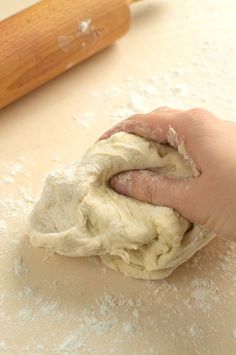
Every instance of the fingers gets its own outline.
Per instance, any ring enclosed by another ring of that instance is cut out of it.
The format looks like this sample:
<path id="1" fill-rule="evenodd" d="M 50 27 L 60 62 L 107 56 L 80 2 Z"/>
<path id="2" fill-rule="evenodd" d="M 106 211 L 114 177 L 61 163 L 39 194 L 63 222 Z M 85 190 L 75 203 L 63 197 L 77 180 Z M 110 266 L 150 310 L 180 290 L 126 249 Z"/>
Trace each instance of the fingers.
<path id="1" fill-rule="evenodd" d="M 180 141 L 191 142 L 192 136 L 197 134 L 202 135 L 204 132 L 204 128 L 209 127 L 209 122 L 216 119 L 216 117 L 205 109 L 197 108 L 185 111 L 179 110 L 164 106 L 165 107 L 160 107 L 148 114 L 140 114 L 132 116 L 126 120 L 122 121 L 106 132 L 99 139 L 106 139 L 115 133 L 122 131 L 138 135 L 146 139 L 161 143 L 170 143 L 167 138 L 170 127 L 178 134 Z M 198 129 L 198 134 L 193 132 Z"/>
<path id="2" fill-rule="evenodd" d="M 168 109 L 168 111 L 165 109 L 159 110 L 155 111 L 145 115 L 143 114 L 139 114 L 132 117 L 119 123 L 110 130 L 105 133 L 100 139 L 106 139 L 115 133 L 123 131 L 124 132 L 131 133 L 142 137 L 148 140 L 160 143 L 170 143 L 168 139 L 168 135 L 170 128 L 174 129 L 178 134 L 180 140 L 184 140 L 184 127 L 180 124 L 180 120 L 183 115 L 182 111 Z"/>
<path id="3" fill-rule="evenodd" d="M 157 205 L 172 207 L 178 211 L 187 218 L 193 215 L 190 208 L 191 204 L 191 197 L 193 193 L 195 183 L 195 179 L 174 179 L 159 175 L 154 172 L 144 170 L 142 171 L 131 171 L 119 174 L 111 179 L 110 186 L 117 192 L 134 198 L 138 200 Z"/>

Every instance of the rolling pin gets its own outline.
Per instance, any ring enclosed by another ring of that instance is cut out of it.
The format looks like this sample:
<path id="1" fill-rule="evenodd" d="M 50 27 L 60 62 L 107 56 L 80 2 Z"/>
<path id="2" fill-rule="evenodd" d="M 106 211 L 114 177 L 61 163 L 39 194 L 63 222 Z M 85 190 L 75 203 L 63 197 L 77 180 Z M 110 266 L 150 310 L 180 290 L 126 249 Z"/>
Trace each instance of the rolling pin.
<path id="1" fill-rule="evenodd" d="M 138 0 L 43 0 L 19 13 L 0 22 L 0 109 L 74 66 L 95 54 L 111 44 L 127 32 L 130 26 L 131 20 L 129 5 Z"/>

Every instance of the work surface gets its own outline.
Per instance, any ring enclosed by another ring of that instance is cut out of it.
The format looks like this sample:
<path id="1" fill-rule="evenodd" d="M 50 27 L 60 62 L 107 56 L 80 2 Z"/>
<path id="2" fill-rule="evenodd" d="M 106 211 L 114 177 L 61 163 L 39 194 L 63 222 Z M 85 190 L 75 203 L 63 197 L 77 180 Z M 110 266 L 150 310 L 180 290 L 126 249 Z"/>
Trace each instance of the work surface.
<path id="1" fill-rule="evenodd" d="M 236 355 L 236 245 L 217 238 L 190 260 L 180 267 L 167 280 L 152 282 L 130 279 L 106 269 L 96 258 L 71 258 L 49 254 L 30 245 L 26 227 L 28 215 L 42 188 L 44 179 L 49 172 L 80 157 L 102 132 L 115 123 L 135 112 L 147 111 L 165 105 L 181 108 L 200 106 L 207 108 L 224 118 L 235 120 L 236 83 L 235 1 L 196 0 L 148 1 L 133 6 L 133 25 L 129 34 L 110 48 L 0 112 L 0 352 L 8 354 L 95 354 L 216 355 Z M 5 17 L 34 1 L 9 0 L 0 3 L 0 17 Z"/>

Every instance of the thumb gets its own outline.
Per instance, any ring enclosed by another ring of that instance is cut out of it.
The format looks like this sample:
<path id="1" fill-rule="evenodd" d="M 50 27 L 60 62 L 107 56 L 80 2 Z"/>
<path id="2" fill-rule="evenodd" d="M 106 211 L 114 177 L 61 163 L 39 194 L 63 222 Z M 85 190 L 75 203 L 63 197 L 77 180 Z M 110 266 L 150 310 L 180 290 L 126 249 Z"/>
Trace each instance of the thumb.
<path id="1" fill-rule="evenodd" d="M 182 214 L 182 215 L 191 220 L 191 216 L 193 215 L 194 203 L 192 200 L 194 179 L 179 179 L 163 176 L 151 171 L 145 170 L 139 171 L 132 171 L 121 173 L 112 178 L 109 185 L 117 192 L 136 199 L 142 201 L 157 205 L 172 207 Z"/>

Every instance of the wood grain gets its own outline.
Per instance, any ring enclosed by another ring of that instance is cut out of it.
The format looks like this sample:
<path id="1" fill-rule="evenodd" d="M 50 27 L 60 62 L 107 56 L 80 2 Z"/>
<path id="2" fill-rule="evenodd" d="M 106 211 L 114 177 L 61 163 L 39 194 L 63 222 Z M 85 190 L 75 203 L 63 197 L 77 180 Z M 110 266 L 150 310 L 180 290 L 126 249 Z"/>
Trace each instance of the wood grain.
<path id="1" fill-rule="evenodd" d="M 108 46 L 127 32 L 130 26 L 130 14 L 127 0 L 44 0 L 29 8 L 1 22 L 0 29 L 0 109 L 67 70 Z"/>

